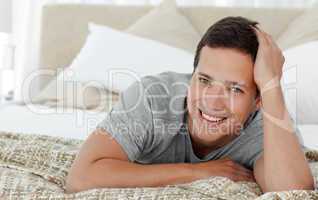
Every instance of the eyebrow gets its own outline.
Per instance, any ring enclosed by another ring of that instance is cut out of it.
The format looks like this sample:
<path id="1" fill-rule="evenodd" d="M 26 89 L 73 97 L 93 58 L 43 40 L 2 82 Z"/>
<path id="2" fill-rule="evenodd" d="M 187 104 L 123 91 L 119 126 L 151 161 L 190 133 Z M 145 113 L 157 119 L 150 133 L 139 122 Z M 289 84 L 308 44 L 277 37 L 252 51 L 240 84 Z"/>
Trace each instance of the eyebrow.
<path id="1" fill-rule="evenodd" d="M 247 86 L 243 83 L 240 83 L 235 81 L 231 81 L 225 80 L 227 81 L 223 81 L 227 84 L 232 85 L 237 85 L 241 87 L 245 87 L 244 88 Z M 199 72 L 197 73 L 201 76 L 205 76 L 204 77 L 210 80 L 216 80 L 211 76 L 201 72 Z"/>

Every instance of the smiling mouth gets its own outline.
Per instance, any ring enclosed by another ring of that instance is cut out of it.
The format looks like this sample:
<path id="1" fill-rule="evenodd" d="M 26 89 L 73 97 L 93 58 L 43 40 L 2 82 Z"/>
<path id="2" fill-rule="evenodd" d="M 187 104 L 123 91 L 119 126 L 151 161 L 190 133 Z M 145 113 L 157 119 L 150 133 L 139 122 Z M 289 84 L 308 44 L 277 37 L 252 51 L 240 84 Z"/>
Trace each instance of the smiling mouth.
<path id="1" fill-rule="evenodd" d="M 214 116 L 207 114 L 203 112 L 199 109 L 200 115 L 202 118 L 211 123 L 219 124 L 223 122 L 228 118 L 226 117 L 222 117 Z"/>

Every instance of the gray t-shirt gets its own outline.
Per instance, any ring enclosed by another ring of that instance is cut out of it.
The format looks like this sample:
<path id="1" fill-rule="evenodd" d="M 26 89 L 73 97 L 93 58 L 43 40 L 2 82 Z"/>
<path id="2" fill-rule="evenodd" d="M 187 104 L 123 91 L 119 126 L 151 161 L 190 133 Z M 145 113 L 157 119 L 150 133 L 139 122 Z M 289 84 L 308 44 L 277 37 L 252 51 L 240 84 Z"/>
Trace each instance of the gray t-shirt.
<path id="1" fill-rule="evenodd" d="M 134 83 L 125 91 L 121 93 L 119 101 L 115 104 L 102 122 L 98 124 L 97 128 L 103 129 L 111 135 L 122 147 L 127 154 L 130 161 L 144 164 L 167 163 L 196 163 L 205 161 L 218 159 L 227 156 L 248 168 L 252 169 L 254 163 L 261 154 L 263 150 L 263 128 L 261 111 L 257 111 L 251 114 L 246 123 L 244 128 L 239 136 L 226 145 L 211 152 L 202 158 L 199 158 L 194 152 L 192 147 L 191 140 L 187 127 L 186 120 L 187 115 L 186 102 L 187 92 L 191 77 L 191 74 L 184 74 L 172 72 L 165 72 L 157 75 L 144 77 L 139 81 Z"/>

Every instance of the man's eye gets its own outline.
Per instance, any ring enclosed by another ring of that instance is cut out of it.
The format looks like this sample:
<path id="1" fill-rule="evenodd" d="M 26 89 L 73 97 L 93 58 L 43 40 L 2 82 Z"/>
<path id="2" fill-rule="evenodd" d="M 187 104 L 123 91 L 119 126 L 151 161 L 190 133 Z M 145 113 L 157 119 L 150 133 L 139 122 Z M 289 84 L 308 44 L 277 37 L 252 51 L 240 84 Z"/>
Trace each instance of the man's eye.
<path id="1" fill-rule="evenodd" d="M 199 77 L 199 82 L 207 85 L 211 82 L 209 80 L 201 77 Z"/>
<path id="2" fill-rule="evenodd" d="M 243 92 L 240 88 L 236 86 L 232 86 L 230 89 L 232 92 L 237 93 L 243 93 Z"/>

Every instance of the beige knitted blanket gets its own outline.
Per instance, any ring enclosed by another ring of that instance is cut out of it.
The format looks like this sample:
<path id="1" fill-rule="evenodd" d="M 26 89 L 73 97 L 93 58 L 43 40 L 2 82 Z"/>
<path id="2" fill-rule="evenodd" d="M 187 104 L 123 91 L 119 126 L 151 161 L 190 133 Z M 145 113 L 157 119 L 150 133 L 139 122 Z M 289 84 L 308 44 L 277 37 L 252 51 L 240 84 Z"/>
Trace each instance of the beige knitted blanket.
<path id="1" fill-rule="evenodd" d="M 261 194 L 258 185 L 254 183 L 242 182 L 235 182 L 223 177 L 212 177 L 195 181 L 187 184 L 171 185 L 163 187 L 121 188 L 112 188 L 94 189 L 72 194 L 64 194 L 66 176 L 80 146 L 83 141 L 62 138 L 43 135 L 35 135 L 14 133 L 0 132 L 0 199 L 15 199 L 19 200 L 24 199 L 66 199 L 70 200 L 75 199 L 148 199 L 200 199 L 223 200 L 276 199 L 297 199 L 301 200 L 308 199 L 318 199 L 318 191 L 291 191 Z M 308 151 L 306 154 L 316 180 L 318 180 L 318 152 L 312 151 Z"/>

